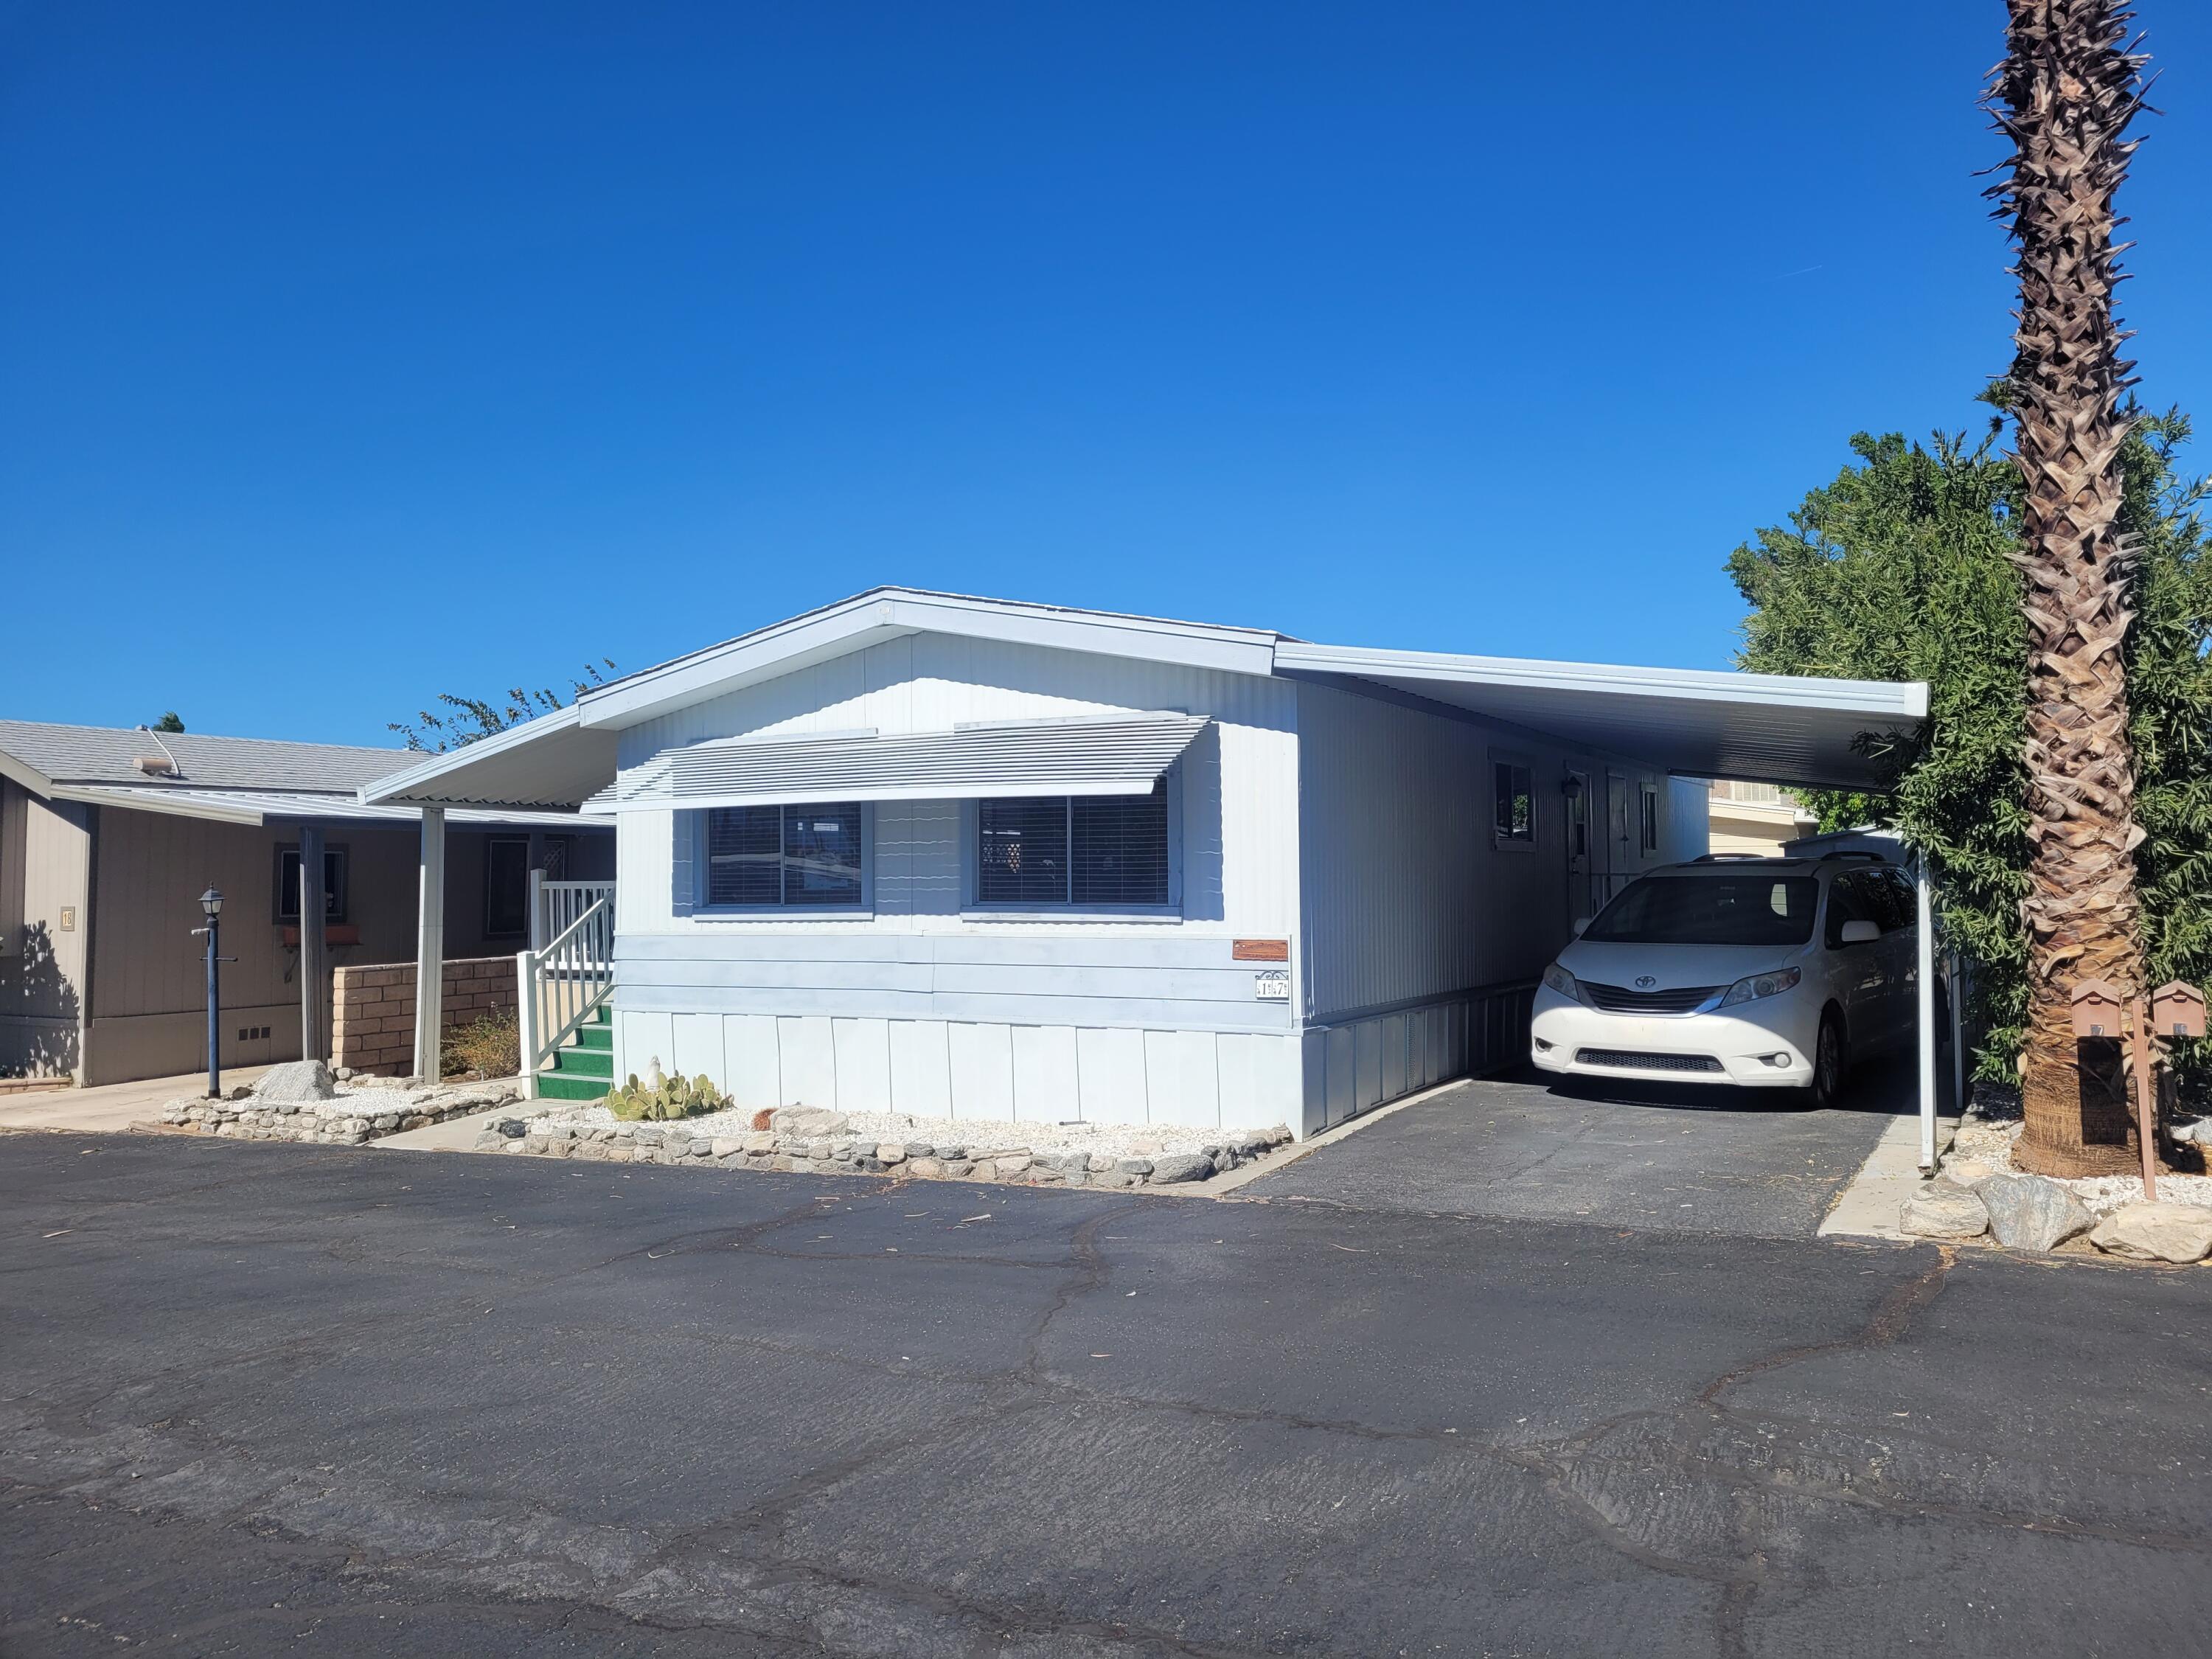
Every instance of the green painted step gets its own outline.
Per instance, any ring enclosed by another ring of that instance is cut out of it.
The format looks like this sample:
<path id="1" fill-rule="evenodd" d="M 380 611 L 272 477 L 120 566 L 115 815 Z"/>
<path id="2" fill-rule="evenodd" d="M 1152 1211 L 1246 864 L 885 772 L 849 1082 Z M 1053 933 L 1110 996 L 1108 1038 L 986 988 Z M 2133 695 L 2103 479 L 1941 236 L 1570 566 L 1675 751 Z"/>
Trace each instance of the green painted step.
<path id="1" fill-rule="evenodd" d="M 611 1048 L 564 1047 L 556 1051 L 553 1059 L 553 1069 L 557 1073 L 612 1081 L 613 1062 Z"/>
<path id="2" fill-rule="evenodd" d="M 540 1073 L 537 1079 L 537 1098 L 591 1102 L 603 1099 L 610 1091 L 610 1080 L 571 1074 Z"/>
<path id="3" fill-rule="evenodd" d="M 608 1024 L 586 1024 L 574 1034 L 574 1045 L 580 1048 L 611 1052 L 613 1040 L 612 1026 Z"/>

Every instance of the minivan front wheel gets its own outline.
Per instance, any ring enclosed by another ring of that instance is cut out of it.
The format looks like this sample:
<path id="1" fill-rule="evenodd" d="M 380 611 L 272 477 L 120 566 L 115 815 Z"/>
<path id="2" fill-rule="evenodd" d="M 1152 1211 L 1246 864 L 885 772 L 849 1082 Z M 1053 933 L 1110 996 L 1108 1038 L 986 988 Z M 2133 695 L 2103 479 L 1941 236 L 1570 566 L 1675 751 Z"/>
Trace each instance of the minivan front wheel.
<path id="1" fill-rule="evenodd" d="M 1847 1062 L 1844 1033 L 1840 1016 L 1832 1009 L 1824 1013 L 1816 1040 L 1812 1078 L 1808 1089 L 1808 1104 L 1817 1110 L 1834 1108 L 1840 1097 Z"/>

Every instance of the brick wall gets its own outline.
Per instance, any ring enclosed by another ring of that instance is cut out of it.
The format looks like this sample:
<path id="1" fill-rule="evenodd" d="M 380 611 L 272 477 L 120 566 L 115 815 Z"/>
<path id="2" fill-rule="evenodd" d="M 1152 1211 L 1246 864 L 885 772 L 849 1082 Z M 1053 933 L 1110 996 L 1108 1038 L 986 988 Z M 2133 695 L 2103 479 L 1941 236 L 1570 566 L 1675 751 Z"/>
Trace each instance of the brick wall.
<path id="1" fill-rule="evenodd" d="M 340 966 L 333 971 L 332 1065 L 374 1074 L 404 1076 L 414 1073 L 416 965 L 409 963 Z M 514 956 L 447 961 L 442 964 L 441 1033 L 448 1033 L 490 1012 L 516 1010 L 519 977 Z"/>

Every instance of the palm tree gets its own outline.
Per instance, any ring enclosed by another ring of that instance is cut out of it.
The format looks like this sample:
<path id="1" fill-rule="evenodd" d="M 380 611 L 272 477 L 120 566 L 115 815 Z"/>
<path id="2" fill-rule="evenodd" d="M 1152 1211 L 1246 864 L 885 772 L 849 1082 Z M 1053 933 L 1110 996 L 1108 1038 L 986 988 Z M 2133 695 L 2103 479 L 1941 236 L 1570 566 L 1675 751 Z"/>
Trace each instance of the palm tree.
<path id="1" fill-rule="evenodd" d="M 2028 892 L 2022 902 L 2028 950 L 2028 1023 L 2022 1063 L 2026 1123 L 2015 1158 L 2027 1167 L 2056 1176 L 2124 1172 L 2134 1166 L 2133 1128 L 2117 1044 L 2076 1044 L 2069 1002 L 2077 980 L 2098 977 L 2131 994 L 2142 987 L 2142 953 L 2133 854 L 2143 834 L 2136 825 L 2124 642 L 2133 613 L 2129 550 L 2115 526 L 2121 499 L 2122 392 L 2131 383 L 2112 307 L 2118 270 L 2113 199 L 2136 143 L 2123 139 L 2145 92 L 2128 8 L 2114 0 L 2009 0 L 2008 54 L 1992 72 L 1987 104 L 2014 150 L 1991 195 L 2015 242 L 2021 298 L 2010 392 L 2026 495 L 2019 555 L 2028 641 L 2027 760 L 2031 842 Z"/>

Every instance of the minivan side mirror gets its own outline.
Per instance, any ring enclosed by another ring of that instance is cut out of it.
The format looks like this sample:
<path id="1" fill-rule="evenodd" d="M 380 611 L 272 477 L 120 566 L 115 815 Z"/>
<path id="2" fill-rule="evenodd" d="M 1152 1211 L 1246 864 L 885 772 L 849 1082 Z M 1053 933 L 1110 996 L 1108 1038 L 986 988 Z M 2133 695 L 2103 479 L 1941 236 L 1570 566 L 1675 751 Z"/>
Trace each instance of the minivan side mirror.
<path id="1" fill-rule="evenodd" d="M 1578 938 L 1583 934 L 1592 918 L 1586 916 L 1575 919 L 1571 923 L 1571 936 Z"/>
<path id="2" fill-rule="evenodd" d="M 1846 946 L 1874 942 L 1879 939 L 1881 933 L 1879 925 L 1873 921 L 1862 918 L 1845 921 L 1840 931 L 1840 944 Z"/>

